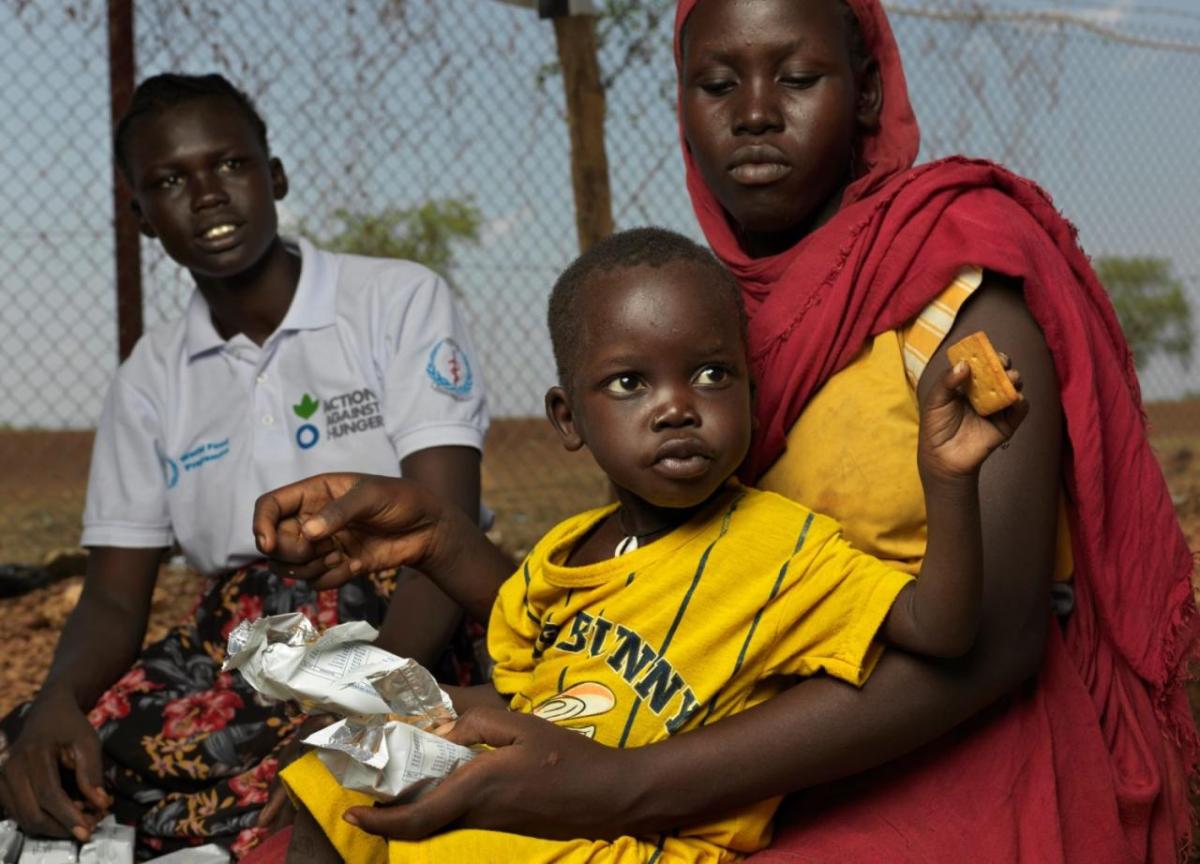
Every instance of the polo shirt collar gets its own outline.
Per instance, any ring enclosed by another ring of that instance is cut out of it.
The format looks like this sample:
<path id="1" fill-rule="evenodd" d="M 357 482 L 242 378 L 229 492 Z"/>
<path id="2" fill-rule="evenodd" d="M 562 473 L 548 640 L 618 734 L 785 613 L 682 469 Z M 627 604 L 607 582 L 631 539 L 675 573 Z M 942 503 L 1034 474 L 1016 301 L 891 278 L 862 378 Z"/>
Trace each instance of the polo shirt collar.
<path id="1" fill-rule="evenodd" d="M 285 237 L 285 243 L 292 249 L 298 248 L 301 258 L 301 271 L 298 285 L 289 309 L 276 332 L 319 329 L 333 325 L 336 321 L 336 288 L 338 272 L 338 264 L 336 256 L 318 249 L 302 237 L 294 240 Z"/>
<path id="2" fill-rule="evenodd" d="M 338 263 L 336 256 L 318 249 L 303 238 L 284 238 L 285 244 L 294 251 L 298 250 L 301 257 L 301 271 L 298 284 L 290 306 L 276 332 L 319 329 L 336 323 L 336 286 Z M 199 290 L 193 290 L 185 316 L 186 348 L 189 359 L 209 351 L 223 347 L 227 343 L 215 329 L 207 303 Z"/>

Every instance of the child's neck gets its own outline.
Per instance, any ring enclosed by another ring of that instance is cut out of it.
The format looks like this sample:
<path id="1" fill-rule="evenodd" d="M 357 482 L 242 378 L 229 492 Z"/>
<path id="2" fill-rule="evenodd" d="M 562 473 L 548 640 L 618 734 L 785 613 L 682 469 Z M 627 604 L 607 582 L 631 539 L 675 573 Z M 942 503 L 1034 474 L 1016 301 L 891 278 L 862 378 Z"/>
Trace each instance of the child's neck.
<path id="1" fill-rule="evenodd" d="M 584 566 L 615 558 L 618 545 L 631 536 L 638 538 L 637 547 L 645 546 L 667 535 L 690 520 L 713 503 L 727 489 L 728 480 L 703 501 L 693 506 L 678 508 L 657 506 L 621 488 L 615 488 L 620 507 L 605 520 L 572 551 L 566 563 L 570 566 Z"/>
<path id="2" fill-rule="evenodd" d="M 215 279 L 193 273 L 197 287 L 209 306 L 212 321 L 219 335 L 227 340 L 240 333 L 261 346 L 276 329 L 287 314 L 299 282 L 301 267 L 300 257 L 289 252 L 277 236 L 266 252 L 250 269 L 231 277 Z"/>

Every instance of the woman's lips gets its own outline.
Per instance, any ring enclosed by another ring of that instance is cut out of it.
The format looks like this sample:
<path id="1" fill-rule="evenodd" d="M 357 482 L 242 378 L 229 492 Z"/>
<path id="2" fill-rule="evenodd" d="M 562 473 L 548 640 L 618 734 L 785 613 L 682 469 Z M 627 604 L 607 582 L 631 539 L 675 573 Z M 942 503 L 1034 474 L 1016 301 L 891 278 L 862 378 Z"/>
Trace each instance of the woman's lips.
<path id="1" fill-rule="evenodd" d="M 741 185 L 750 186 L 767 185 L 778 181 L 791 172 L 791 166 L 778 162 L 747 162 L 731 167 L 730 173 L 735 181 Z"/>
<path id="2" fill-rule="evenodd" d="M 776 182 L 791 172 L 791 168 L 784 152 L 772 144 L 759 143 L 741 145 L 733 153 L 728 163 L 728 170 L 736 183 L 749 186 L 764 185 Z"/>

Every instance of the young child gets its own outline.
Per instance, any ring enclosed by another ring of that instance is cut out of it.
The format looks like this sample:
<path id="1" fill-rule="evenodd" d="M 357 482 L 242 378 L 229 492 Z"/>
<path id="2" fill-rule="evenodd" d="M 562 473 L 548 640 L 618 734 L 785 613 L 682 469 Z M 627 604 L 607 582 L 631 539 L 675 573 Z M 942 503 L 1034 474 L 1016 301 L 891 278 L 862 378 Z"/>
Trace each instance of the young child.
<path id="1" fill-rule="evenodd" d="M 87 837 L 94 817 L 77 799 L 137 824 L 142 855 L 213 840 L 244 853 L 266 829 L 258 827 L 287 801 L 280 788 L 267 808 L 269 785 L 299 720 L 261 702 L 239 677 L 219 672 L 227 635 L 240 620 L 274 612 L 304 610 L 322 627 L 351 618 L 383 625 L 383 644 L 435 663 L 461 614 L 456 605 L 415 573 L 402 580 L 389 607 L 393 581 L 372 576 L 322 594 L 262 565 L 249 529 L 251 501 L 265 490 L 324 470 L 341 469 L 414 477 L 469 514 L 479 511 L 479 461 L 488 418 L 478 369 L 472 367 L 471 343 L 444 280 L 418 264 L 333 254 L 279 236 L 276 203 L 288 193 L 288 175 L 269 149 L 266 125 L 248 98 L 221 76 L 158 75 L 141 83 L 115 134 L 115 157 L 131 188 L 141 229 L 192 275 L 197 288 L 183 317 L 148 332 L 116 374 L 97 430 L 81 542 L 91 549 L 84 593 L 61 638 L 51 670 L 37 699 L 5 719 L 0 745 L 0 806 L 30 834 Z M 141 650 L 159 559 L 173 541 L 210 582 L 192 617 L 162 640 Z M 73 772 L 83 796 L 63 790 L 59 766 Z"/>
<path id="2" fill-rule="evenodd" d="M 736 283 L 710 253 L 683 237 L 655 228 L 620 233 L 596 245 L 563 274 L 552 293 L 549 318 L 560 382 L 546 396 L 547 413 L 568 450 L 586 446 L 617 488 L 618 503 L 572 517 L 550 531 L 501 589 L 491 614 L 488 643 L 495 665 L 491 686 L 451 693 L 459 709 L 489 701 L 539 716 L 613 747 L 639 747 L 770 699 L 792 676 L 824 674 L 861 686 L 886 643 L 924 656 L 958 656 L 972 645 L 980 598 L 981 560 L 977 473 L 988 453 L 1008 439 L 1027 411 L 1024 401 L 987 420 L 976 415 L 956 391 L 970 375 L 965 366 L 950 370 L 923 403 L 920 457 L 930 522 L 929 548 L 918 580 L 857 551 L 841 539 L 836 523 L 780 496 L 743 487 L 731 478 L 750 446 L 752 386 L 747 369 L 745 320 Z M 342 549 L 324 559 L 331 579 L 401 561 L 414 562 L 467 607 L 487 602 L 479 584 L 494 578 L 500 564 L 478 532 L 458 517 L 440 518 L 443 509 L 418 487 L 393 481 L 340 479 L 327 487 L 332 504 L 312 482 L 271 493 L 258 503 L 255 526 L 265 553 L 304 557 L 303 543 L 336 536 Z M 385 842 L 348 825 L 363 813 L 346 809 L 369 799 L 342 790 L 311 754 L 284 771 L 284 780 L 348 861 L 660 861 L 731 860 L 766 845 L 777 798 L 659 836 L 559 842 L 485 831 L 458 830 L 417 843 Z M 291 844 L 294 860 L 330 852 L 304 817 Z"/>

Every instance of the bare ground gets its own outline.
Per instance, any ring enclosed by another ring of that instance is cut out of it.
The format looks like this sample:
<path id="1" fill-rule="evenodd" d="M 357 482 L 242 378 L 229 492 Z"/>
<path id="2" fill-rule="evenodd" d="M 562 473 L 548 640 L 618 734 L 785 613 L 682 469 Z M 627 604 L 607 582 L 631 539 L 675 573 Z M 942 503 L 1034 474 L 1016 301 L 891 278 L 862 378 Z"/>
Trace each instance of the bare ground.
<path id="1" fill-rule="evenodd" d="M 484 496 L 497 515 L 495 537 L 514 554 L 522 554 L 552 525 L 565 516 L 606 500 L 607 482 L 585 453 L 567 453 L 543 419 L 496 420 L 488 439 L 483 470 Z M 73 547 L 77 541 L 92 435 L 88 432 L 0 431 L 0 563 L 41 562 L 52 550 Z M 22 647 L 0 653 L 0 716 L 33 694 L 45 673 L 60 628 L 78 596 L 80 579 L 75 576 L 15 599 L 0 600 L 0 645 Z M 1149 405 L 1152 438 L 1192 549 L 1200 549 L 1200 400 Z M 196 575 L 164 568 L 160 575 L 148 638 L 155 638 L 189 611 L 201 587 Z"/>

